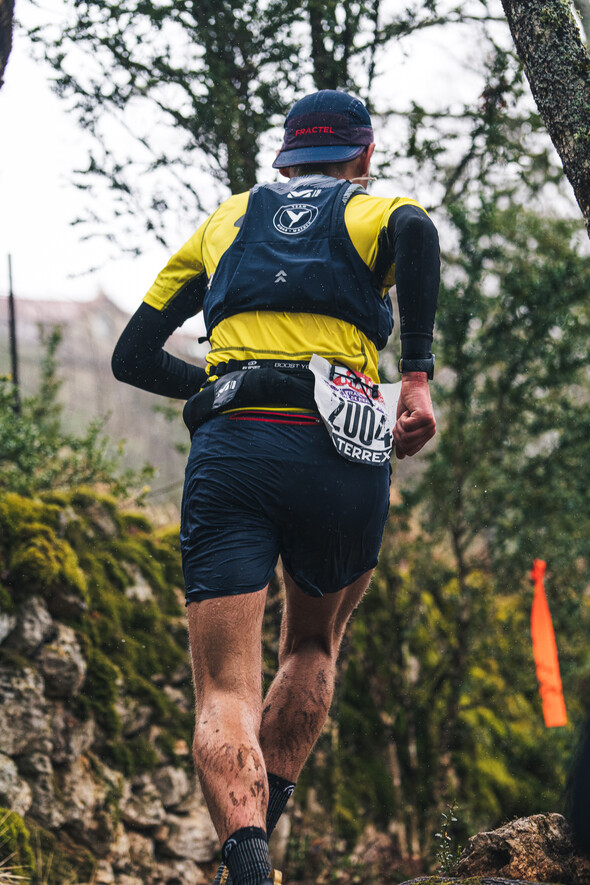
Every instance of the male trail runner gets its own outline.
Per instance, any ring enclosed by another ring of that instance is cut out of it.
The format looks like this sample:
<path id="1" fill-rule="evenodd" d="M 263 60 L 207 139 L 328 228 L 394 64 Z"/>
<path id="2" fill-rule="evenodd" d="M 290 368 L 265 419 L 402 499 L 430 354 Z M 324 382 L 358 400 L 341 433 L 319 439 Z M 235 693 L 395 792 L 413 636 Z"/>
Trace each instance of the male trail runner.
<path id="1" fill-rule="evenodd" d="M 117 378 L 164 396 L 188 399 L 184 417 L 192 433 L 182 506 L 181 536 L 196 703 L 194 762 L 222 848 L 223 861 L 215 881 L 260 885 L 274 882 L 267 842 L 327 717 L 333 693 L 336 660 L 347 621 L 367 588 L 377 559 L 389 502 L 390 451 L 393 436 L 398 459 L 417 453 L 436 431 L 428 385 L 433 366 L 431 344 L 439 281 L 439 255 L 436 231 L 424 210 L 412 199 L 371 197 L 365 192 L 374 145 L 370 117 L 362 102 L 343 92 L 324 90 L 298 100 L 286 118 L 284 142 L 273 165 L 288 181 L 260 185 L 223 203 L 167 263 L 121 336 L 112 359 Z M 285 602 L 281 629 L 278 673 L 263 702 L 261 682 L 261 631 L 267 588 L 280 554 L 284 568 Z M 402 327 L 401 393 L 396 413 L 389 417 L 378 384 L 378 352 L 386 343 L 394 325 L 388 291 L 395 281 Z M 210 346 L 206 371 L 166 354 L 162 347 L 173 330 L 203 308 Z"/>

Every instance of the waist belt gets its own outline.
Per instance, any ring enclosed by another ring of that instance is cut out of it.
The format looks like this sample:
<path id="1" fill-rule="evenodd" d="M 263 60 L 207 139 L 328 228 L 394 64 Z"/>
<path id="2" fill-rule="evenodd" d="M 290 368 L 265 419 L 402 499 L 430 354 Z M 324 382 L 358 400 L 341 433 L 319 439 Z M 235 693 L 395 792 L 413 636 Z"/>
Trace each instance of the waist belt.
<path id="1" fill-rule="evenodd" d="M 240 371 L 249 371 L 263 369 L 275 369 L 282 372 L 290 372 L 300 373 L 308 370 L 309 361 L 297 361 L 284 359 L 264 359 L 262 360 L 254 359 L 242 361 L 231 359 L 226 362 L 218 363 L 210 369 L 211 376 L 221 377 L 231 372 Z"/>
<path id="2" fill-rule="evenodd" d="M 228 409 L 269 405 L 291 406 L 315 410 L 314 389 L 314 377 L 306 363 L 274 360 L 251 361 L 243 362 L 232 360 L 211 369 L 219 376 L 216 381 L 209 383 L 186 402 L 183 412 L 183 418 L 192 438 L 196 430 L 206 421 L 215 415 Z"/>

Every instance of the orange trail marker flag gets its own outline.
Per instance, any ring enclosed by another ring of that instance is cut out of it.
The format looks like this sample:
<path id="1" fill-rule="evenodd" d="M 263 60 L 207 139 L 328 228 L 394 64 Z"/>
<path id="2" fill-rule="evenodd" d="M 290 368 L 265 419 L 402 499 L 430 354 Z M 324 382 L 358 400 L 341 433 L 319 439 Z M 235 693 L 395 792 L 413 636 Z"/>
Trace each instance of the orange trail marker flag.
<path id="1" fill-rule="evenodd" d="M 555 637 L 549 608 L 544 589 L 544 578 L 546 563 L 535 558 L 530 576 L 534 582 L 534 595 L 531 614 L 531 631 L 534 657 L 545 723 L 546 727 L 566 726 L 567 720 L 565 703 L 563 695 Z"/>

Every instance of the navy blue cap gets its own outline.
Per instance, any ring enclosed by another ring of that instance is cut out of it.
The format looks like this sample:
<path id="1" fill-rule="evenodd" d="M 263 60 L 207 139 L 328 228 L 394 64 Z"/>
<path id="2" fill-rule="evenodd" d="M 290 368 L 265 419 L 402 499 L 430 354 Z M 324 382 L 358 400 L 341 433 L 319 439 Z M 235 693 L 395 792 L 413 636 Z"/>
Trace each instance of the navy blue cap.
<path id="1" fill-rule="evenodd" d="M 298 100 L 286 117 L 284 139 L 279 153 L 272 165 L 276 168 L 319 163 L 344 162 L 360 155 L 373 140 L 373 131 L 368 111 L 361 101 L 345 92 L 334 90 L 321 90 Z"/>

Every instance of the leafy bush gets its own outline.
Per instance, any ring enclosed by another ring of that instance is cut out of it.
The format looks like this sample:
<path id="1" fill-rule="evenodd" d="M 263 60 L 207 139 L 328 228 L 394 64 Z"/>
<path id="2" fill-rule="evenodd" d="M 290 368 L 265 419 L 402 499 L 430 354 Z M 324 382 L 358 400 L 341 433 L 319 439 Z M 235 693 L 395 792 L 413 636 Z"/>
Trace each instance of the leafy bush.
<path id="1" fill-rule="evenodd" d="M 44 354 L 41 366 L 41 378 L 38 391 L 17 405 L 12 379 L 0 376 L 0 491 L 12 491 L 24 495 L 34 495 L 44 491 L 69 488 L 85 484 L 105 483 L 113 494 L 120 497 L 129 493 L 130 489 L 139 487 L 154 471 L 146 465 L 140 472 L 120 470 L 121 447 L 112 455 L 109 441 L 103 430 L 106 418 L 99 418 L 91 422 L 82 436 L 66 433 L 61 424 L 62 405 L 57 400 L 62 381 L 57 376 L 57 352 L 61 339 L 61 330 L 56 327 L 49 333 L 40 332 Z"/>

